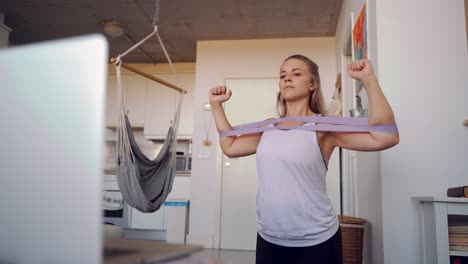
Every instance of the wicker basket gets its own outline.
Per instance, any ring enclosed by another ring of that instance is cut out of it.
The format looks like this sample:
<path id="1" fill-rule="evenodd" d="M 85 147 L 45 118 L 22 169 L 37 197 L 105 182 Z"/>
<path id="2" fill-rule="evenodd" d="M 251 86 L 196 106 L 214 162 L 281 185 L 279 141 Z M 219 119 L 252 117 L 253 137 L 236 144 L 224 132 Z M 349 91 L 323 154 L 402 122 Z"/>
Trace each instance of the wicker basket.
<path id="1" fill-rule="evenodd" d="M 348 216 L 339 215 L 338 217 L 339 219 L 342 233 L 343 255 L 343 264 L 362 264 L 363 252 L 364 228 L 364 224 L 368 221 L 364 219 Z"/>

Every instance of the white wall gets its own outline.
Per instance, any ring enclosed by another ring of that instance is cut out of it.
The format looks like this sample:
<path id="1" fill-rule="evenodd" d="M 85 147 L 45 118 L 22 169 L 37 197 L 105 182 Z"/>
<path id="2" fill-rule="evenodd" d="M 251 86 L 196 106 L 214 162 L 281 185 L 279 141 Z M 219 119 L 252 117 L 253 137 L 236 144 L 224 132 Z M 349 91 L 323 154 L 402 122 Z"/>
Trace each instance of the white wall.
<path id="1" fill-rule="evenodd" d="M 381 182 L 380 167 L 380 152 L 357 152 L 355 155 L 355 161 L 351 160 L 356 165 L 355 186 L 349 187 L 355 192 L 351 192 L 349 197 L 344 196 L 343 199 L 353 199 L 355 204 L 352 208 L 343 208 L 344 212 L 367 220 L 364 255 L 363 263 L 383 263 L 382 210 Z M 336 32 L 337 43 L 336 47 L 337 71 L 347 74 L 346 69 L 346 64 L 342 56 L 347 53 L 348 42 L 351 37 L 352 31 L 352 27 L 360 13 L 365 1 L 361 0 L 357 1 L 343 1 L 342 8 Z M 367 16 L 368 24 L 368 43 L 369 47 L 368 54 L 377 75 L 379 71 L 377 52 L 377 39 L 375 9 L 375 1 L 368 1 Z M 351 12 L 354 12 L 354 21 L 351 21 Z M 349 179 L 348 181 L 344 180 L 345 183 L 349 182 L 352 186 L 353 180 Z M 342 177 L 353 177 L 345 173 Z M 347 109 L 344 109 L 344 113 L 347 114 Z M 353 108 L 351 104 L 349 108 Z"/>
<path id="2" fill-rule="evenodd" d="M 466 34 L 463 0 L 446 1 L 440 0 L 422 1 L 369 0 L 369 53 L 383 90 L 395 112 L 401 140 L 399 145 L 380 154 L 359 153 L 357 162 L 359 179 L 357 189 L 358 215 L 371 221 L 370 230 L 371 263 L 419 263 L 419 230 L 416 204 L 410 198 L 420 195 L 437 195 L 444 196 L 448 187 L 466 184 L 466 178 L 468 150 L 468 130 L 460 124 L 468 115 L 468 89 L 466 88 L 468 68 Z M 337 31 L 337 71 L 340 71 L 341 58 L 349 37 L 351 25 L 350 11 L 359 14 L 364 1 L 344 1 Z"/>
<path id="3" fill-rule="evenodd" d="M 466 26 L 467 42 L 468 40 L 468 0 L 466 0 L 464 1 L 465 7 L 465 18 Z M 467 47 L 468 49 L 468 46 Z"/>
<path id="4" fill-rule="evenodd" d="M 318 64 L 325 98 L 329 102 L 332 96 L 336 74 L 335 57 L 335 38 L 299 38 L 297 39 L 244 40 L 232 41 L 199 41 L 197 46 L 196 83 L 193 143 L 193 157 L 190 222 L 188 241 L 192 243 L 200 243 L 207 247 L 218 247 L 219 243 L 220 176 L 219 160 L 218 137 L 214 125 L 210 132 L 214 143 L 212 147 L 203 147 L 204 132 L 202 110 L 202 105 L 208 101 L 208 89 L 216 85 L 224 83 L 224 78 L 231 77 L 278 77 L 280 66 L 284 59 L 290 55 L 298 53 L 308 56 Z M 209 153 L 209 157 L 201 159 L 196 156 L 202 151 Z"/>
<path id="5" fill-rule="evenodd" d="M 378 0 L 377 7 L 378 50 L 380 81 L 387 96 L 394 108 L 400 133 L 400 145 L 381 154 L 382 178 L 383 224 L 385 263 L 419 263 L 419 227 L 416 204 L 410 197 L 432 195 L 444 197 L 449 186 L 466 185 L 468 177 L 468 129 L 460 124 L 468 116 L 468 61 L 463 0 L 412 0 Z"/>
<path id="6" fill-rule="evenodd" d="M 466 39 L 468 42 L 468 0 L 465 0 L 465 19 L 466 35 Z"/>

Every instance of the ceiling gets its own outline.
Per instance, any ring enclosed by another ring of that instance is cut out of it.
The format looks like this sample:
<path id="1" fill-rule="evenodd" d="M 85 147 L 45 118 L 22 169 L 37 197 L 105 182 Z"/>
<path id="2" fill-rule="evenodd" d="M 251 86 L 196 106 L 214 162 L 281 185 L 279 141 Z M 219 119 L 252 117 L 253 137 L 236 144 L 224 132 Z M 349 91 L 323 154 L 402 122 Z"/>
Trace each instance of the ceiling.
<path id="1" fill-rule="evenodd" d="M 201 40 L 263 39 L 268 38 L 317 37 L 334 36 L 343 0 L 292 0 L 288 1 L 270 0 L 159 0 L 159 32 L 173 62 L 196 62 L 196 41 Z M 10 34 L 10 45 L 18 45 L 97 32 L 103 33 L 103 21 L 117 20 L 124 28 L 124 35 L 117 37 L 108 37 L 110 48 L 110 56 L 114 57 L 124 52 L 153 31 L 153 23 L 156 7 L 156 0 L 1 0 L 0 5 L 0 12 L 5 15 L 4 24 L 13 30 Z M 158 63 L 167 61 L 157 40 L 155 36 L 124 57 L 126 62 L 143 63 Z"/>

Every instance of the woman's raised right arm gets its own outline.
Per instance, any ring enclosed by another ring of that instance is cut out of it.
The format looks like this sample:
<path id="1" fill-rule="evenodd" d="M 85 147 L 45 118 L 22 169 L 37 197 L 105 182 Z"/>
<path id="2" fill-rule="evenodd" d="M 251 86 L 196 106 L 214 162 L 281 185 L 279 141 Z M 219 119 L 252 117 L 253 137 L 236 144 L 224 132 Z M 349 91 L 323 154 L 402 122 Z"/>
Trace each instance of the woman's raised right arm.
<path id="1" fill-rule="evenodd" d="M 255 154 L 261 137 L 261 133 L 254 134 L 250 134 L 238 136 L 234 136 L 220 137 L 220 145 L 224 154 L 229 157 L 240 157 Z M 222 103 L 228 101 L 232 95 L 232 91 L 227 89 L 225 85 L 212 88 L 209 91 L 209 98 L 213 116 L 216 124 L 217 130 L 220 132 L 225 131 L 229 131 L 233 129 L 226 116 L 223 108 Z"/>

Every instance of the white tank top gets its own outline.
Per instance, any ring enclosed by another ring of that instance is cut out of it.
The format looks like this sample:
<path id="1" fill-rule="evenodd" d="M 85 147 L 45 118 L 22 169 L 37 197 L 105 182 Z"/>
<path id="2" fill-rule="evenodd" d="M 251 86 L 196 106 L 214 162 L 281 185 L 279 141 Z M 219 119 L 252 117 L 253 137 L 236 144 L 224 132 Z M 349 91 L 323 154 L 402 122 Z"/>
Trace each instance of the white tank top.
<path id="1" fill-rule="evenodd" d="M 318 141 L 316 131 L 292 130 L 283 130 L 277 129 L 264 132 L 257 150 L 257 167 L 259 180 L 257 198 L 258 234 L 267 241 L 279 245 L 292 247 L 311 246 L 324 242 L 333 236 L 339 228 L 339 223 L 329 198 L 326 192 L 326 177 L 327 168 Z M 307 123 L 303 125 L 316 125 L 313 123 Z"/>

